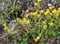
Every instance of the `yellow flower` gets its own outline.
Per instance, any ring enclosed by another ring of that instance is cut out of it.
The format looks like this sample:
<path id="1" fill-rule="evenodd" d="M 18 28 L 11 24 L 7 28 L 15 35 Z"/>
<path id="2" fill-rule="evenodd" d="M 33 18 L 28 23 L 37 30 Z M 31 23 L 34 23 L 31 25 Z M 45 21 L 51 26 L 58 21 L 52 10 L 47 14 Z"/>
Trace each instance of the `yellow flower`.
<path id="1" fill-rule="evenodd" d="M 37 14 L 38 19 L 41 15 L 39 14 Z"/>
<path id="2" fill-rule="evenodd" d="M 57 17 L 59 16 L 59 12 L 57 11 L 58 12 L 54 15 Z"/>
<path id="3" fill-rule="evenodd" d="M 34 3 L 35 7 L 36 6 L 40 5 L 38 3 Z"/>
<path id="4" fill-rule="evenodd" d="M 56 7 L 53 6 L 49 6 L 49 9 L 51 10 Z"/>
<path id="5" fill-rule="evenodd" d="M 12 34 L 13 30 L 9 29 L 6 31 L 10 34 Z"/>
<path id="6" fill-rule="evenodd" d="M 18 21 L 21 19 L 17 18 L 15 19 Z"/>
<path id="7" fill-rule="evenodd" d="M 30 12 L 30 15 L 33 15 L 33 12 Z"/>
<path id="8" fill-rule="evenodd" d="M 59 15 L 59 10 L 53 9 L 52 12 L 57 18 Z"/>
<path id="9" fill-rule="evenodd" d="M 60 11 L 60 6 L 58 9 L 59 13 Z"/>
<path id="10" fill-rule="evenodd" d="M 50 21 L 49 26 L 53 26 L 54 24 L 55 23 L 51 22 Z"/>
<path id="11" fill-rule="evenodd" d="M 4 27 L 5 32 L 7 29 L 7 27 Z"/>
<path id="12" fill-rule="evenodd" d="M 23 18 L 23 19 L 24 24 L 27 20 L 26 18 Z"/>
<path id="13" fill-rule="evenodd" d="M 32 13 L 35 15 L 38 13 L 36 12 Z"/>
<path id="14" fill-rule="evenodd" d="M 22 24 L 29 24 L 30 23 L 29 19 L 25 18 L 23 18 L 23 20 Z"/>
<path id="15" fill-rule="evenodd" d="M 29 24 L 31 22 L 28 20 L 27 19 L 26 24 Z"/>
<path id="16" fill-rule="evenodd" d="M 44 24 L 43 29 L 47 29 L 47 25 L 45 25 Z"/>
<path id="17" fill-rule="evenodd" d="M 27 9 L 26 12 L 29 12 L 29 9 Z"/>
<path id="18" fill-rule="evenodd" d="M 51 10 L 47 9 L 44 15 L 47 15 L 51 12 L 49 11 Z"/>
<path id="19" fill-rule="evenodd" d="M 16 22 L 16 20 L 13 21 Z"/>
<path id="20" fill-rule="evenodd" d="M 59 20 L 59 24 L 60 26 L 60 22 Z"/>
<path id="21" fill-rule="evenodd" d="M 37 36 L 38 41 L 40 38 L 40 36 Z"/>
<path id="22" fill-rule="evenodd" d="M 4 23 L 3 26 L 6 27 L 6 23 Z"/>
<path id="23" fill-rule="evenodd" d="M 20 23 L 22 23 L 22 19 L 18 18 L 15 19 Z"/>
<path id="24" fill-rule="evenodd" d="M 40 10 L 40 13 L 44 13 L 44 10 Z"/>
<path id="25" fill-rule="evenodd" d="M 40 41 L 40 36 L 38 36 L 34 39 L 36 43 L 37 42 L 38 42 L 39 39 Z"/>
<path id="26" fill-rule="evenodd" d="M 37 12 L 30 12 L 30 15 L 35 15 L 33 16 L 37 15 Z"/>
<path id="27" fill-rule="evenodd" d="M 37 0 L 38 4 L 41 0 Z"/>
<path id="28" fill-rule="evenodd" d="M 55 9 L 53 9 L 52 12 L 54 14 L 56 14 L 57 10 Z"/>
<path id="29" fill-rule="evenodd" d="M 49 12 L 50 16 L 54 15 L 51 13 L 50 13 Z"/>
<path id="30" fill-rule="evenodd" d="M 39 42 L 38 41 L 35 37 L 34 41 L 35 39 L 35 42 Z"/>
<path id="31" fill-rule="evenodd" d="M 46 24 L 46 21 L 41 22 L 44 24 Z"/>

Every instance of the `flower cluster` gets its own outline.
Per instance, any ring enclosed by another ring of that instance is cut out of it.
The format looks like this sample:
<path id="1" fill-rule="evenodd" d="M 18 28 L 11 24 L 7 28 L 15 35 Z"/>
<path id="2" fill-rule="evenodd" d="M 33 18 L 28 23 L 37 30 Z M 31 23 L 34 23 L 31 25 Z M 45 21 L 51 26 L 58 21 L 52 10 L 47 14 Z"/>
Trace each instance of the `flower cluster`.
<path id="1" fill-rule="evenodd" d="M 22 19 L 18 18 L 16 19 L 18 23 L 19 22 L 21 24 L 29 24 L 30 23 L 29 19 L 25 18 Z"/>

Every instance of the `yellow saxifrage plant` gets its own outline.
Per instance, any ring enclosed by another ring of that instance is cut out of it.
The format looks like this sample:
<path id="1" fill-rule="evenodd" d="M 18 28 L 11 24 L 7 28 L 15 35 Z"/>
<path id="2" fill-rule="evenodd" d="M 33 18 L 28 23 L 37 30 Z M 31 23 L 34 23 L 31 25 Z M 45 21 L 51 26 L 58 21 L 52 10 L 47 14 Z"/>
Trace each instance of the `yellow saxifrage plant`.
<path id="1" fill-rule="evenodd" d="M 14 19 L 14 22 L 18 24 L 21 24 L 19 25 L 20 28 L 20 25 L 22 30 L 20 32 L 23 35 L 21 36 L 22 40 L 19 41 L 24 41 L 24 42 L 27 42 L 27 41 L 23 40 L 25 37 L 28 41 L 29 42 L 30 37 L 33 38 L 32 40 L 34 40 L 37 44 L 38 42 L 42 42 L 38 40 L 41 40 L 41 36 L 44 37 L 42 39 L 44 39 L 44 41 L 43 42 L 45 42 L 45 40 L 47 40 L 50 39 L 49 37 L 55 37 L 56 35 L 55 34 L 56 33 L 55 30 L 58 32 L 59 29 L 58 27 L 60 27 L 60 21 L 59 20 L 60 19 L 60 7 L 55 8 L 56 7 L 51 5 L 51 6 L 47 7 L 47 9 L 43 9 L 40 7 L 40 2 L 41 0 L 36 0 L 36 2 L 34 3 L 34 6 L 36 10 L 33 10 L 32 11 L 29 8 L 28 9 L 26 9 L 26 11 L 22 12 L 23 13 L 23 15 L 21 14 L 23 18 L 20 18 L 20 17 L 18 18 L 17 16 L 16 19 Z M 3 24 L 4 27 L 4 30 L 6 30 L 8 34 L 12 34 L 13 33 L 13 30 L 11 30 L 10 28 L 9 29 L 6 23 Z M 39 36 L 39 33 L 41 33 L 41 31 L 44 31 L 42 32 L 41 36 Z M 19 39 L 20 37 L 18 38 L 18 37 L 17 38 Z M 27 26 L 26 24 L 28 24 Z M 24 29 L 26 29 L 26 31 Z M 57 31 L 56 29 L 58 29 Z M 27 35 L 29 36 L 27 37 Z M 38 35 L 37 37 L 36 35 Z M 22 44 L 24 44 L 23 42 Z M 20 15 L 20 14 L 17 14 Z M 23 36 L 24 33 L 24 36 Z M 57 28 L 55 29 L 55 28 Z M 27 29 L 29 29 L 27 30 Z M 30 30 L 28 31 L 28 30 Z M 32 8 L 32 7 L 31 7 Z M 17 26 L 16 27 L 17 27 Z M 19 36 L 20 36 L 20 35 Z M 23 36 L 23 37 L 22 36 Z M 36 37 L 35 37 L 36 36 Z M 52 39 L 51 39 L 52 40 Z M 33 41 L 32 41 L 33 42 Z"/>

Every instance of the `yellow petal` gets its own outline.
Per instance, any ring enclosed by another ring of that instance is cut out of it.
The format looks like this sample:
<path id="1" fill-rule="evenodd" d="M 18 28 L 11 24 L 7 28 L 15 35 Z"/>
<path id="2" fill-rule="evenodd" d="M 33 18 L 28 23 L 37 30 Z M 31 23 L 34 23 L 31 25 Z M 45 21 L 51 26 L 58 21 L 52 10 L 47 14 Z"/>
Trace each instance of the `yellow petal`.
<path id="1" fill-rule="evenodd" d="M 38 3 L 34 3 L 35 6 L 38 6 Z"/>
<path id="2" fill-rule="evenodd" d="M 55 24 L 52 22 L 50 22 L 49 25 L 52 26 Z"/>
<path id="3" fill-rule="evenodd" d="M 37 41 L 39 40 L 35 39 L 34 38 L 35 42 L 39 42 Z"/>
<path id="4" fill-rule="evenodd" d="M 40 36 L 37 36 L 37 40 L 41 39 L 40 38 Z"/>
<path id="5" fill-rule="evenodd" d="M 12 34 L 13 31 L 10 29 L 9 29 L 6 31 L 10 34 Z"/>
<path id="6" fill-rule="evenodd" d="M 43 29 L 47 29 L 47 25 L 45 25 L 44 24 Z"/>
<path id="7" fill-rule="evenodd" d="M 37 14 L 38 19 L 41 15 L 39 14 Z"/>
<path id="8" fill-rule="evenodd" d="M 6 26 L 6 23 L 4 23 L 3 26 Z"/>
<path id="9" fill-rule="evenodd" d="M 44 13 L 44 10 L 40 10 L 40 13 Z"/>
<path id="10" fill-rule="evenodd" d="M 28 20 L 25 22 L 28 24 L 31 22 Z"/>
<path id="11" fill-rule="evenodd" d="M 25 18 L 23 18 L 23 22 L 26 22 L 27 19 Z"/>
<path id="12" fill-rule="evenodd" d="M 49 9 L 51 10 L 56 7 L 53 6 L 49 6 Z"/>
<path id="13" fill-rule="evenodd" d="M 41 0 L 37 0 L 38 4 Z"/>
<path id="14" fill-rule="evenodd" d="M 52 12 L 54 14 L 56 14 L 57 10 L 55 9 L 53 9 Z"/>

